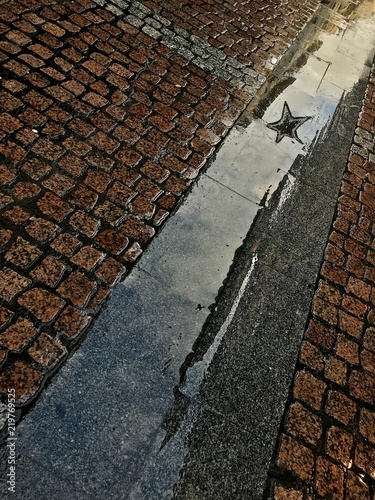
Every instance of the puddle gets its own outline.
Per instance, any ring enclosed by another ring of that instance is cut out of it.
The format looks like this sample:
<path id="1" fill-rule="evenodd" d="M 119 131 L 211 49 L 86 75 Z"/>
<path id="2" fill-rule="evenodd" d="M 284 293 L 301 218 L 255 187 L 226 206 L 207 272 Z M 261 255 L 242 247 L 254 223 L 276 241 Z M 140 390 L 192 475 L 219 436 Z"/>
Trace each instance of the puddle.
<path id="1" fill-rule="evenodd" d="M 216 160 L 208 172 L 209 177 L 259 205 L 276 190 L 281 180 L 289 171 L 297 156 L 309 154 L 320 133 L 331 120 L 339 103 L 361 78 L 366 78 L 374 56 L 375 34 L 375 7 L 373 2 L 355 3 L 343 0 L 336 2 L 328 2 L 320 7 L 304 38 L 299 41 L 299 47 L 291 61 L 277 70 L 271 87 L 267 86 L 267 91 L 263 98 L 250 106 L 217 155 Z M 292 117 L 301 117 L 300 123 L 295 123 L 295 134 L 279 134 L 277 127 L 272 130 L 272 123 L 280 123 L 285 115 L 285 102 Z"/>

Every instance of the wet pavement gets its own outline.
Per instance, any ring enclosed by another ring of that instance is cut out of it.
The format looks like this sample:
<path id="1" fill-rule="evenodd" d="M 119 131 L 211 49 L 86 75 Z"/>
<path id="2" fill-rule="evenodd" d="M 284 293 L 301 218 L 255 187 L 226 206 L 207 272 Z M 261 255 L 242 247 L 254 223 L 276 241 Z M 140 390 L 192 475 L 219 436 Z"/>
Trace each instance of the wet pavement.
<path id="1" fill-rule="evenodd" d="M 17 407 L 29 404 L 52 373 L 69 355 L 85 333 L 118 282 L 124 278 L 205 165 L 247 104 L 318 6 L 316 0 L 306 0 L 302 13 L 293 2 L 286 2 L 276 9 L 274 3 L 251 6 L 252 18 L 243 23 L 250 10 L 245 1 L 234 16 L 233 8 L 213 6 L 209 19 L 202 15 L 203 3 L 190 13 L 188 4 L 174 20 L 167 3 L 162 13 L 158 4 L 120 1 L 112 2 L 83 0 L 76 2 L 6 0 L 0 6 L 1 111 L 0 122 L 0 181 L 3 187 L 0 204 L 1 234 L 0 305 L 2 333 L 0 337 L 0 392 L 6 392 L 8 386 L 16 387 Z M 193 24 L 189 25 L 183 20 L 188 15 Z"/>
<path id="2" fill-rule="evenodd" d="M 291 1 L 274 10 L 271 3 L 253 10 L 263 31 L 258 37 L 243 28 L 247 2 L 242 2 L 235 21 L 224 8 L 208 18 L 187 4 L 177 15 L 166 2 L 114 2 L 99 6 L 87 3 L 22 6 L 4 19 L 4 67 L 8 68 L 1 80 L 13 108 L 5 108 L 2 146 L 4 179 L 2 296 L 4 368 L 0 378 L 2 392 L 15 385 L 18 405 L 26 405 L 86 331 L 82 345 L 69 357 L 17 428 L 17 498 L 81 498 L 245 498 L 340 498 L 370 498 L 372 432 L 350 427 L 359 443 L 353 470 L 335 453 L 346 423 L 322 417 L 323 406 L 315 407 L 302 393 L 316 379 L 329 398 L 341 392 L 364 407 L 371 422 L 373 403 L 353 386 L 372 392 L 371 341 L 366 339 L 366 364 L 351 372 L 358 363 L 329 348 L 319 355 L 319 342 L 311 339 L 302 346 L 320 365 L 302 362 L 303 391 L 288 396 L 352 138 L 374 55 L 375 21 L 372 3 L 341 2 L 306 8 L 302 17 Z M 368 94 L 368 112 L 362 115 L 352 153 L 373 161 L 372 95 Z M 155 240 L 154 235 L 211 156 L 213 160 Z M 182 41 L 187 31 L 202 40 L 199 51 L 214 50 L 201 60 Z M 46 117 L 23 146 L 17 146 L 28 129 L 23 114 Z M 279 452 L 275 445 L 288 398 L 296 418 L 286 425 Z M 302 417 L 325 428 L 314 441 L 299 424 Z M 42 64 L 29 57 L 35 45 L 55 48 Z M 273 74 L 269 73 L 304 24 L 315 15 Z M 28 42 L 6 29 L 10 22 L 33 33 Z M 336 376 L 345 364 L 351 388 L 338 389 Z M 88 326 L 113 287 L 112 299 L 93 325 Z M 255 93 L 255 97 L 219 149 L 220 142 Z M 244 30 L 256 45 L 245 54 Z M 311 454 L 314 464 L 307 474 L 303 456 Z M 353 342 L 353 333 L 341 331 L 340 341 Z M 54 102 L 65 88 L 72 97 Z M 54 71 L 60 72 L 60 83 L 51 85 Z M 320 452 L 327 436 L 330 442 L 327 454 Z M 8 131 L 11 116 L 21 125 Z M 328 313 L 314 312 L 325 325 Z M 296 27 L 284 30 L 289 15 Z M 355 288 L 345 291 L 348 297 L 356 296 Z M 372 287 L 370 274 L 362 286 Z M 133 272 L 114 288 L 130 268 Z M 357 197 L 346 187 L 344 195 Z"/>

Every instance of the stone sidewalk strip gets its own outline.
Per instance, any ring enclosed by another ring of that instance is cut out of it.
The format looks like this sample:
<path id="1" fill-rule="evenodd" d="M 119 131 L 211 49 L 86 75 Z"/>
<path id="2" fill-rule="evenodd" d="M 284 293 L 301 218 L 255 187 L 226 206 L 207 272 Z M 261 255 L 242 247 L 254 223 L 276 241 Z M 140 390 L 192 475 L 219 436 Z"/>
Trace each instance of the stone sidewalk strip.
<path id="1" fill-rule="evenodd" d="M 73 2 L 6 0 L 0 3 L 0 183 L 0 249 L 2 256 L 0 275 L 0 392 L 5 393 L 10 386 L 16 389 L 18 407 L 27 404 L 37 393 L 46 379 L 68 355 L 87 329 L 117 283 L 123 279 L 219 145 L 271 68 L 313 14 L 318 1 L 304 2 L 304 13 L 292 2 L 259 4 L 244 2 L 234 17 L 234 6 L 215 7 L 211 19 L 205 18 L 209 4 L 202 2 L 195 12 L 186 5 L 178 19 L 173 17 L 170 3 L 160 12 L 159 4 L 118 1 L 110 2 L 83 0 Z M 189 15 L 193 23 L 185 23 Z M 199 58 L 198 49 L 205 53 Z"/>
<path id="2" fill-rule="evenodd" d="M 310 318 L 303 341 L 290 396 L 290 402 L 282 425 L 275 463 L 270 474 L 273 491 L 272 498 L 279 500 L 285 499 L 306 500 L 312 498 L 325 498 L 355 500 L 370 500 L 375 490 L 375 276 L 374 230 L 375 210 L 375 70 L 373 66 L 343 179 L 335 218 L 326 248 L 318 285 L 313 301 Z"/>

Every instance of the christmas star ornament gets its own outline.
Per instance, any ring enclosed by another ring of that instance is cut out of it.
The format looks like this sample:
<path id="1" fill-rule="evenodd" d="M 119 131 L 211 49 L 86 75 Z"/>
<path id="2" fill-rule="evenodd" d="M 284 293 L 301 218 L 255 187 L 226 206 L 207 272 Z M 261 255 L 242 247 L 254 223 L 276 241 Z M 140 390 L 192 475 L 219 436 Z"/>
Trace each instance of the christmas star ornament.
<path id="1" fill-rule="evenodd" d="M 267 124 L 267 127 L 277 132 L 276 143 L 278 143 L 285 137 L 289 137 L 296 140 L 300 143 L 303 144 L 297 134 L 297 130 L 301 125 L 313 117 L 296 117 L 292 116 L 290 109 L 286 101 L 284 103 L 281 119 L 276 122 L 271 123 Z"/>

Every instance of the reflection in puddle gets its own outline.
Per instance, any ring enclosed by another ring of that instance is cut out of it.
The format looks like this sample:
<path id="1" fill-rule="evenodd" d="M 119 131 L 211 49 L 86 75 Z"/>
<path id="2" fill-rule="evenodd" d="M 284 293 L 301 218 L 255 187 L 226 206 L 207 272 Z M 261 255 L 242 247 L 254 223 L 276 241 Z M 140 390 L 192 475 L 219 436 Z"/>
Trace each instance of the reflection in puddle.
<path id="1" fill-rule="evenodd" d="M 276 143 L 279 143 L 284 137 L 288 137 L 296 140 L 300 143 L 303 144 L 297 133 L 298 128 L 302 126 L 305 122 L 312 118 L 310 117 L 297 117 L 293 116 L 291 112 L 287 102 L 285 100 L 284 104 L 281 118 L 276 122 L 268 123 L 267 127 L 277 132 Z"/>
<path id="2" fill-rule="evenodd" d="M 259 205 L 265 197 L 269 199 L 283 177 L 287 174 L 298 155 L 307 155 L 321 137 L 320 133 L 330 123 L 338 105 L 345 95 L 350 92 L 361 78 L 368 78 L 369 62 L 373 60 L 375 41 L 375 6 L 373 1 L 356 2 L 342 1 L 330 1 L 321 6 L 290 59 L 281 64 L 270 83 L 264 90 L 263 97 L 255 99 L 243 116 L 236 129 L 232 131 L 208 172 L 209 177 Z"/>

